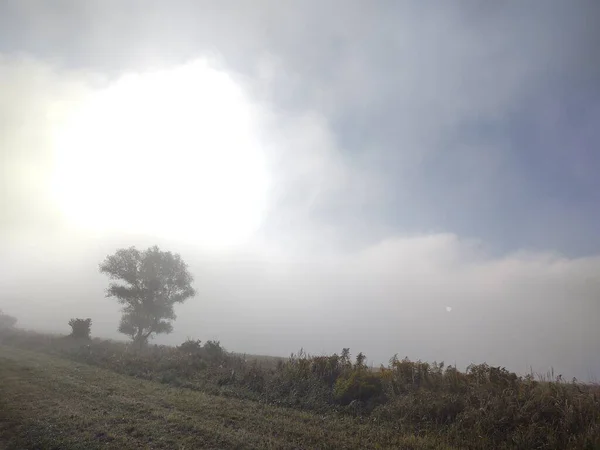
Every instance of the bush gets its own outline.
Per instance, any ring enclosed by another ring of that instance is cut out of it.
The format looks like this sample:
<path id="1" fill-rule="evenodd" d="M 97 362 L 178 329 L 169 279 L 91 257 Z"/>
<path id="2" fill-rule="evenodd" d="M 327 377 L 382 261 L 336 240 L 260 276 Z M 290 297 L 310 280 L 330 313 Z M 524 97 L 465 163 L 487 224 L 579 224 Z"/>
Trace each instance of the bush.
<path id="1" fill-rule="evenodd" d="M 342 374 L 336 381 L 334 388 L 334 397 L 340 404 L 345 405 L 349 404 L 355 400 L 362 402 L 367 402 L 375 400 L 381 400 L 383 396 L 383 388 L 381 375 L 367 371 L 366 369 L 360 367 L 353 370 L 349 373 Z"/>
<path id="2" fill-rule="evenodd" d="M 200 340 L 194 340 L 188 339 L 176 348 L 187 355 L 200 355 L 202 352 L 202 346 Z"/>
<path id="3" fill-rule="evenodd" d="M 17 322 L 17 319 L 14 317 L 4 313 L 0 309 L 0 329 L 13 329 Z"/>
<path id="4" fill-rule="evenodd" d="M 89 318 L 85 319 L 81 319 L 71 319 L 68 324 L 72 327 L 71 337 L 78 339 L 91 339 L 91 326 L 92 320 Z"/>
<path id="5" fill-rule="evenodd" d="M 221 346 L 219 341 L 214 341 L 210 340 L 205 343 L 203 348 L 208 359 L 215 361 L 220 361 L 224 359 L 226 353 L 225 349 Z"/>

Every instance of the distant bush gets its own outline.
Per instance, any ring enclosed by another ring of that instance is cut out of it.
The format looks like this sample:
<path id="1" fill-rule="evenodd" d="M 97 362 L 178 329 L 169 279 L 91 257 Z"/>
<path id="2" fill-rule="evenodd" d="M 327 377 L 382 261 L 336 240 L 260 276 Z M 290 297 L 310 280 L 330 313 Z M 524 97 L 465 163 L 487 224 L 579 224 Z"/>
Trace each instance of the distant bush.
<path id="1" fill-rule="evenodd" d="M 9 329 L 13 328 L 16 324 L 18 320 L 14 317 L 4 313 L 0 309 L 0 329 Z"/>
<path id="2" fill-rule="evenodd" d="M 71 337 L 79 339 L 91 339 L 91 325 L 92 321 L 90 318 L 84 319 L 75 318 L 70 320 L 68 324 L 72 327 Z"/>

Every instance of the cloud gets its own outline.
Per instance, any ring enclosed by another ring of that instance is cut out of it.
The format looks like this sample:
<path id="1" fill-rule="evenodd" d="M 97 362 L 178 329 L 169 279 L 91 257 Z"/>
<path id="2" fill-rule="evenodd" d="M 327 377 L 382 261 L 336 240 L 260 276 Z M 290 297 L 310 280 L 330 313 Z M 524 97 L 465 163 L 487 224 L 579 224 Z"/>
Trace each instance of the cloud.
<path id="1" fill-rule="evenodd" d="M 48 187 L 53 161 L 52 141 L 54 130 L 61 125 L 69 113 L 77 108 L 89 95 L 94 84 L 99 82 L 98 78 L 74 71 L 68 72 L 58 70 L 50 64 L 28 57 L 11 57 L 0 54 L 0 95 L 3 99 L 0 109 L 0 143 L 2 157 L 3 191 L 3 209 L 1 219 L 1 225 L 4 230 L 9 229 L 41 228 L 54 227 L 59 218 L 53 209 L 52 200 Z"/>
<path id="2" fill-rule="evenodd" d="M 349 231 L 372 243 L 399 229 L 405 232 L 450 231 L 485 239 L 500 253 L 527 246 L 534 249 L 556 248 L 570 255 L 595 254 L 600 248 L 592 238 L 600 220 L 593 207 L 600 193 L 594 176 L 600 163 L 590 150 L 599 136 L 594 125 L 600 116 L 595 95 L 600 74 L 593 58 L 598 28 L 587 25 L 590 18 L 597 17 L 598 4 L 587 1 L 575 9 L 559 1 L 549 1 L 543 10 L 516 2 L 491 7 L 464 3 L 431 6 L 428 2 L 368 5 L 309 1 L 286 7 L 272 0 L 229 8 L 216 2 L 180 1 L 144 4 L 133 1 L 120 4 L 102 1 L 74 2 L 60 14 L 43 7 L 33 8 L 21 2 L 9 2 L 0 16 L 1 48 L 6 52 L 25 50 L 65 67 L 89 69 L 115 78 L 124 73 L 180 64 L 206 54 L 218 57 L 226 69 L 237 74 L 277 112 L 293 118 L 325 124 L 341 155 L 338 161 L 375 179 L 378 193 L 387 192 L 375 206 L 364 200 L 340 211 L 338 224 L 355 222 Z M 539 227 L 552 221 L 553 227 Z"/>
<path id="3" fill-rule="evenodd" d="M 383 199 L 376 177 L 346 160 L 325 116 L 312 110 L 285 113 L 273 111 L 269 103 L 258 96 L 251 96 L 253 86 L 247 78 L 235 77 L 231 80 L 242 90 L 247 113 L 252 115 L 252 130 L 244 130 L 244 136 L 257 141 L 260 151 L 265 155 L 269 181 L 268 203 L 259 238 L 275 241 L 280 240 L 287 246 L 306 249 L 316 234 L 330 232 L 332 244 L 344 241 L 344 236 L 334 236 L 334 230 L 340 214 L 347 214 L 366 203 L 374 205 Z M 31 226 L 46 231 L 53 229 L 58 233 L 67 224 L 53 195 L 53 179 L 56 169 L 60 131 L 76 116 L 101 100 L 108 105 L 113 98 L 129 98 L 122 89 L 145 72 L 130 72 L 112 80 L 94 72 L 72 71 L 30 58 L 16 57 L 2 57 L 2 88 L 6 101 L 2 103 L 3 156 L 7 187 L 2 227 L 8 232 L 24 234 Z M 80 177 L 86 177 L 84 172 L 96 166 L 108 169 L 121 158 L 117 136 L 110 136 L 119 119 L 110 117 L 111 111 L 102 109 L 95 113 L 103 125 L 87 123 L 84 135 L 78 135 L 72 157 L 80 161 Z M 157 132 L 148 130 L 148 136 L 127 136 L 135 140 L 128 144 L 138 153 L 147 151 L 135 145 L 145 147 Z M 207 63 L 204 57 L 177 67 L 179 72 Z M 87 209 L 100 207 L 107 203 L 96 201 Z M 243 130 L 228 129 L 226 133 L 233 136 Z M 102 184 L 102 175 L 96 172 L 93 179 Z M 189 101 L 202 101 L 197 92 Z M 98 97 L 100 92 L 111 92 L 110 96 Z M 220 70 L 218 61 L 214 61 L 215 70 Z M 168 166 L 176 170 L 176 161 Z M 87 187 L 81 186 L 78 192 L 84 192 Z M 222 113 L 217 119 L 227 120 Z M 172 154 L 182 151 L 172 148 Z M 148 102 L 160 101 L 149 97 Z M 192 168 L 181 167 L 188 173 Z M 214 126 L 228 127 L 225 123 Z M 193 109 L 193 105 L 180 106 Z"/>

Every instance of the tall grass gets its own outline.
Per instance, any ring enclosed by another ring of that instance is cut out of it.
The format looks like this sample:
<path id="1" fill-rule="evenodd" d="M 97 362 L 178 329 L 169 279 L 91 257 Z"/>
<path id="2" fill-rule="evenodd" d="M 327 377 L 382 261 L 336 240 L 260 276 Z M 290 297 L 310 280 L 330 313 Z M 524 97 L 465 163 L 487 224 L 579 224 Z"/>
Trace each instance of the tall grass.
<path id="1" fill-rule="evenodd" d="M 324 413 L 349 414 L 389 427 L 418 434 L 441 434 L 462 448 L 571 448 L 600 449 L 600 388 L 573 382 L 568 383 L 550 373 L 546 377 L 518 376 L 504 368 L 485 364 L 470 365 L 464 373 L 443 363 L 430 363 L 392 357 L 387 365 L 375 371 L 365 366 L 365 357 L 360 353 L 352 360 L 349 349 L 329 356 L 311 356 L 302 351 L 285 359 L 257 360 L 227 352 L 218 342 L 187 341 L 177 347 L 151 346 L 142 351 L 134 349 L 126 344 L 96 339 L 91 341 L 17 331 L 2 331 L 0 343 L 57 354 L 63 357 L 107 368 L 125 374 L 215 394 L 237 397 Z"/>

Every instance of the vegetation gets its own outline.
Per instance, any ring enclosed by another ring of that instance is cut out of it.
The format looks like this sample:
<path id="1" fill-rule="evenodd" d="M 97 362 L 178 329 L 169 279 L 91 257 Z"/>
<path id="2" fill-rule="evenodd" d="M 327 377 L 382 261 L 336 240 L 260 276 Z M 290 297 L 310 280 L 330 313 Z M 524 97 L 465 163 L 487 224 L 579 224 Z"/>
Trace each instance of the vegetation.
<path id="1" fill-rule="evenodd" d="M 135 247 L 118 250 L 114 255 L 110 255 L 99 265 L 100 272 L 117 281 L 110 284 L 107 290 L 107 296 L 116 298 L 123 307 L 123 314 L 118 330 L 127 335 L 141 348 L 153 334 L 170 333 L 173 328 L 171 322 L 176 318 L 173 306 L 177 303 L 182 303 L 196 294 L 191 284 L 193 279 L 180 255 L 162 251 L 155 246 L 139 252 Z"/>
<path id="2" fill-rule="evenodd" d="M 329 423 L 369 424 L 367 428 L 384 440 L 369 441 L 372 447 L 377 443 L 384 447 L 392 444 L 382 436 L 405 436 L 409 434 L 423 438 L 423 442 L 405 448 L 424 448 L 417 445 L 440 444 L 472 449 L 499 448 L 593 449 L 600 448 L 600 388 L 576 383 L 566 383 L 559 378 L 552 380 L 535 380 L 532 376 L 520 377 L 504 368 L 484 364 L 472 365 L 464 373 L 442 363 L 428 363 L 393 357 L 387 366 L 374 371 L 365 365 L 364 355 L 360 354 L 352 362 L 349 349 L 330 356 L 311 356 L 302 351 L 286 359 L 261 362 L 229 353 L 217 342 L 186 341 L 177 347 L 153 346 L 141 350 L 126 344 L 94 339 L 87 345 L 79 345 L 60 337 L 14 331 L 2 333 L 3 342 L 17 347 L 52 353 L 76 362 L 83 362 L 126 375 L 158 382 L 171 387 L 215 395 L 215 402 L 238 401 L 253 401 L 266 407 L 283 407 L 305 411 L 306 417 L 328 417 Z M 311 445 L 305 442 L 297 445 L 327 447 L 326 442 Z M 360 446 L 358 442 L 347 441 L 347 447 Z"/>
<path id="3" fill-rule="evenodd" d="M 1 309 L 0 312 L 0 330 L 13 328 L 16 324 L 18 320 L 14 317 L 4 313 Z"/>
<path id="4" fill-rule="evenodd" d="M 74 318 L 69 321 L 69 326 L 73 329 L 70 336 L 77 339 L 91 339 L 91 325 L 92 321 L 90 318 L 84 319 Z"/>
<path id="5" fill-rule="evenodd" d="M 0 346 L 0 448 L 15 449 L 204 449 L 295 449 L 302 448 L 339 449 L 388 448 L 414 450 L 450 450 L 454 448 L 435 436 L 416 436 L 356 418 L 317 414 L 269 405 L 247 400 L 219 397 L 117 374 L 111 371 L 38 353 Z"/>

